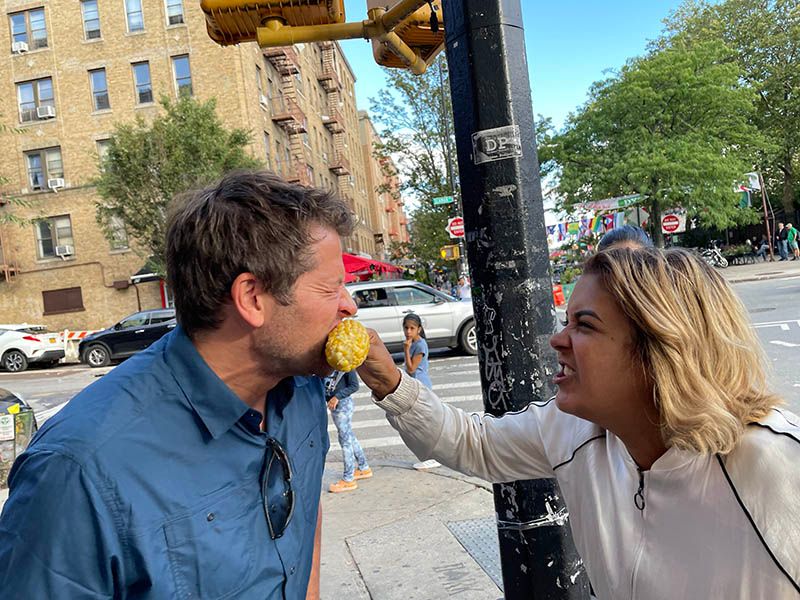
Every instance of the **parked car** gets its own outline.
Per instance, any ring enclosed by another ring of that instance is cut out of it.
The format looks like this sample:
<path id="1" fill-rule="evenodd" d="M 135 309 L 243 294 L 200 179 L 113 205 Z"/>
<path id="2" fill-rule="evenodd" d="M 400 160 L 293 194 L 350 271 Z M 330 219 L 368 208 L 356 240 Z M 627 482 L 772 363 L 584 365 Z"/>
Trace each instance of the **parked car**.
<path id="1" fill-rule="evenodd" d="M 59 345 L 57 334 L 48 334 L 46 327 L 39 325 L 26 324 L 6 324 L 0 325 L 0 366 L 8 372 L 22 372 L 31 364 L 39 364 L 45 366 L 54 366 L 66 355 L 63 347 Z"/>
<path id="2" fill-rule="evenodd" d="M 379 280 L 349 284 L 346 287 L 359 308 L 356 318 L 366 326 L 375 329 L 391 353 L 403 351 L 404 336 L 402 322 L 406 314 L 413 312 L 421 317 L 429 348 L 444 347 L 459 348 L 464 352 L 471 355 L 477 354 L 477 341 L 472 301 L 461 301 L 420 282 L 405 280 Z"/>
<path id="3" fill-rule="evenodd" d="M 127 358 L 140 351 L 144 350 L 176 326 L 175 309 L 157 309 L 142 311 L 128 316 L 107 329 L 86 336 L 81 342 L 78 350 L 81 361 L 92 367 L 100 367 L 107 366 L 110 362 Z"/>

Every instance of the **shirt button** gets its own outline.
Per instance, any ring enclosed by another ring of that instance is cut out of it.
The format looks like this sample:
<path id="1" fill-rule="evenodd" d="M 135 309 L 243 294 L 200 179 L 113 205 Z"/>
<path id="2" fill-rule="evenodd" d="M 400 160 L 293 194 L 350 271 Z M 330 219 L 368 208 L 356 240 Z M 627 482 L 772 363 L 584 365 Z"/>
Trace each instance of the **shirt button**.
<path id="1" fill-rule="evenodd" d="M 276 512 L 277 510 L 277 506 L 276 504 L 272 504 L 270 508 L 270 509 L 272 512 Z"/>
<path id="2" fill-rule="evenodd" d="M 207 514 L 207 521 L 210 522 L 214 520 L 215 518 L 215 514 L 212 512 L 211 512 Z"/>
<path id="3" fill-rule="evenodd" d="M 309 447 L 314 447 L 314 442 L 312 439 L 309 444 L 311 446 Z"/>
<path id="4" fill-rule="evenodd" d="M 292 566 L 290 570 L 290 574 L 293 575 L 295 573 L 296 567 Z"/>

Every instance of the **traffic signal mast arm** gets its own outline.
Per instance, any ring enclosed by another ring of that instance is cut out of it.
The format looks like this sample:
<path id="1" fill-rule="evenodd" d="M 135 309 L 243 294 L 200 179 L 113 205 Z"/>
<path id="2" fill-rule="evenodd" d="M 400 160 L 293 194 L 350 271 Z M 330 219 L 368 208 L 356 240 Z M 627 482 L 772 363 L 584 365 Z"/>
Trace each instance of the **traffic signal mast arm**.
<path id="1" fill-rule="evenodd" d="M 334 9 L 322 11 L 322 7 L 306 6 L 306 12 L 301 14 L 291 0 L 263 0 L 253 3 L 237 0 L 202 0 L 201 7 L 205 14 L 210 37 L 222 46 L 255 40 L 262 47 L 277 47 L 309 42 L 364 38 L 379 41 L 373 48 L 376 62 L 393 66 L 385 55 L 384 48 L 400 59 L 401 63 L 416 74 L 422 74 L 445 44 L 443 26 L 421 37 L 427 38 L 423 46 L 409 45 L 395 29 L 400 28 L 409 35 L 409 41 L 417 38 L 415 30 L 420 29 L 418 22 L 426 19 L 442 23 L 441 9 L 436 11 L 436 19 L 431 19 L 431 13 L 428 0 L 401 0 L 391 8 L 373 7 L 368 9 L 368 19 L 360 22 L 337 22 L 345 18 L 341 2 L 334 2 Z"/>

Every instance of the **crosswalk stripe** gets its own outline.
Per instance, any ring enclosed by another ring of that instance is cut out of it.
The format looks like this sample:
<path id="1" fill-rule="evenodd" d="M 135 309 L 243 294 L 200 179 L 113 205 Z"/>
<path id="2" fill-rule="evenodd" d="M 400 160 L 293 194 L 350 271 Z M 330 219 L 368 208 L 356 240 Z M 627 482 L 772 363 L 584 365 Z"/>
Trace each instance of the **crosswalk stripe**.
<path id="1" fill-rule="evenodd" d="M 440 396 L 440 400 L 445 403 L 457 403 L 471 401 L 482 401 L 482 394 L 470 394 L 468 395 L 458 395 L 443 397 Z M 367 411 L 374 410 L 383 412 L 383 410 L 370 401 L 369 404 L 365 404 L 354 407 L 354 412 L 359 412 L 359 413 Z"/>
<path id="2" fill-rule="evenodd" d="M 468 388 L 475 387 L 480 388 L 480 383 L 476 381 L 461 381 L 463 382 L 458 382 L 442 384 L 434 384 L 434 391 L 441 396 L 443 391 L 447 390 Z M 362 399 L 371 399 L 371 392 L 368 388 L 364 391 L 359 391 L 352 396 L 355 400 Z"/>
<path id="3" fill-rule="evenodd" d="M 405 446 L 399 435 L 394 436 L 367 439 L 365 440 L 359 440 L 362 449 L 366 449 L 382 447 L 399 446 Z M 337 442 L 331 440 L 330 445 L 330 451 L 341 451 L 341 448 Z"/>

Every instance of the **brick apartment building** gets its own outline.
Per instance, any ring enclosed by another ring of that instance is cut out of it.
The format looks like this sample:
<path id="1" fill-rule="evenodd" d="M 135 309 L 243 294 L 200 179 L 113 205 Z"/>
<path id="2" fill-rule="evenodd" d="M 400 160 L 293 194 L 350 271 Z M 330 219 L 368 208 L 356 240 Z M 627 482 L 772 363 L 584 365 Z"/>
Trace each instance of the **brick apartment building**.
<path id="1" fill-rule="evenodd" d="M 19 198 L 26 205 L 6 204 L 0 210 L 37 221 L 23 226 L 12 223 L 0 225 L 0 323 L 28 322 L 45 324 L 50 330 L 96 328 L 108 325 L 137 310 L 169 305 L 169 292 L 161 282 L 142 271 L 145 262 L 126 237 L 124 223 L 113 223 L 113 242 L 105 237 L 95 218 L 96 191 L 91 184 L 115 124 L 137 118 L 152 119 L 161 110 L 157 100 L 163 95 L 191 94 L 201 100 L 216 98 L 218 115 L 228 128 L 240 127 L 252 132 L 250 152 L 289 180 L 334 190 L 348 201 L 359 221 L 354 234 L 343 242 L 344 250 L 384 259 L 391 242 L 408 240 L 402 203 L 375 190 L 384 176 L 370 149 L 376 133 L 366 114 L 358 114 L 354 92 L 355 77 L 338 44 L 327 42 L 264 50 L 253 44 L 223 48 L 210 41 L 199 4 L 172 0 L 7 0 L 7 25 L 0 38 L 0 96 L 3 100 L 2 123 L 19 131 L 2 134 L 5 150 L 0 156 L 0 174 L 8 180 L 1 193 Z"/>

